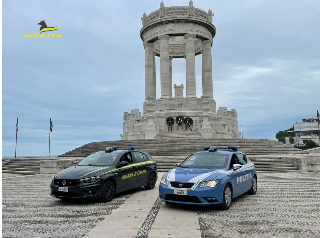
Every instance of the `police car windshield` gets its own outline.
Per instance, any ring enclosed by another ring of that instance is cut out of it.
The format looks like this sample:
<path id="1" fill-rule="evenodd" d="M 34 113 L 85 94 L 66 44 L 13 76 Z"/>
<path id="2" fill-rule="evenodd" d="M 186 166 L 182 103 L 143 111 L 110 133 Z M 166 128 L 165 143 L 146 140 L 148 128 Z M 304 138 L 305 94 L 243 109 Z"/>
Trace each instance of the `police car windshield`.
<path id="1" fill-rule="evenodd" d="M 193 154 L 180 164 L 179 167 L 201 168 L 212 168 L 219 169 L 226 168 L 228 163 L 229 155 L 225 154 Z"/>
<path id="2" fill-rule="evenodd" d="M 118 153 L 95 153 L 90 155 L 80 162 L 77 164 L 84 166 L 84 165 L 91 166 L 106 166 L 111 165 L 115 162 L 119 155 Z"/>

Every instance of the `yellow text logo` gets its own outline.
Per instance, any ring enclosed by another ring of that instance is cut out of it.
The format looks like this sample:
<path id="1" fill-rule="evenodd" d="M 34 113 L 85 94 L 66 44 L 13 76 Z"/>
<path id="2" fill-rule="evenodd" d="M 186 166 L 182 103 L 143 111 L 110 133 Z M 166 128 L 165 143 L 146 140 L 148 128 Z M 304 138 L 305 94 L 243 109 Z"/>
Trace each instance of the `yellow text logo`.
<path id="1" fill-rule="evenodd" d="M 144 170 L 136 171 L 136 172 L 128 174 L 122 176 L 122 180 L 123 180 L 137 176 L 141 175 L 146 173 L 146 169 Z"/>

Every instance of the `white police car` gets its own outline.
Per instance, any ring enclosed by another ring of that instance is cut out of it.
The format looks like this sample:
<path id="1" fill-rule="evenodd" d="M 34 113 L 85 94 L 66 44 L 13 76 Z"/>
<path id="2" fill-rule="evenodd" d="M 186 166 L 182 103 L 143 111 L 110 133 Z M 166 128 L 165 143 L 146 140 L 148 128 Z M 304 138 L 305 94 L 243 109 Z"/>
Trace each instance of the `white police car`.
<path id="1" fill-rule="evenodd" d="M 229 209 L 234 198 L 248 192 L 253 195 L 257 193 L 257 174 L 253 163 L 242 153 L 238 151 L 239 146 L 206 146 L 203 151 L 192 154 L 176 167 L 165 174 L 161 180 L 159 190 L 159 195 L 162 200 L 168 203 L 177 203 L 203 205 L 216 204 L 220 204 L 223 209 Z"/>

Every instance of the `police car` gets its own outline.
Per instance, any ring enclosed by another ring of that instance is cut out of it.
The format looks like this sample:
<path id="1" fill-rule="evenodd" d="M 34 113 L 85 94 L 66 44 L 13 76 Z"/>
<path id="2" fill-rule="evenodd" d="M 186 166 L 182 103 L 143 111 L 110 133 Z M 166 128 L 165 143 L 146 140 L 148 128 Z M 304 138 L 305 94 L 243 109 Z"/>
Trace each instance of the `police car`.
<path id="1" fill-rule="evenodd" d="M 116 194 L 128 190 L 144 186 L 147 189 L 153 189 L 157 180 L 157 168 L 156 164 L 148 153 L 137 151 L 130 145 L 127 150 L 119 150 L 115 147 L 109 147 L 104 151 L 97 152 L 88 156 L 75 166 L 63 170 L 53 177 L 51 185 L 51 196 L 62 199 L 69 198 L 99 198 L 104 202 L 110 202 Z"/>
<path id="2" fill-rule="evenodd" d="M 257 174 L 253 163 L 242 153 L 238 151 L 239 146 L 205 146 L 203 151 L 192 154 L 176 167 L 164 175 L 160 181 L 159 194 L 161 200 L 170 203 L 177 203 L 203 205 L 218 204 L 226 211 L 231 205 L 232 199 L 248 192 L 253 195 L 257 193 Z"/>

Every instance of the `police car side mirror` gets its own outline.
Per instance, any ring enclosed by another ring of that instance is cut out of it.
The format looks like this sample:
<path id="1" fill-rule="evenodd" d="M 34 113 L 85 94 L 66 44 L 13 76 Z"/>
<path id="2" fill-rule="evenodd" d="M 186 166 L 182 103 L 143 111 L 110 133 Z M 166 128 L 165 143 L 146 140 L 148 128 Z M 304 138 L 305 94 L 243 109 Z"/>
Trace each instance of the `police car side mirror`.
<path id="1" fill-rule="evenodd" d="M 234 164 L 233 166 L 233 170 L 237 170 L 241 168 L 243 166 L 240 164 Z"/>
<path id="2" fill-rule="evenodd" d="M 129 162 L 127 161 L 121 161 L 118 165 L 117 167 L 121 167 L 129 165 Z"/>

